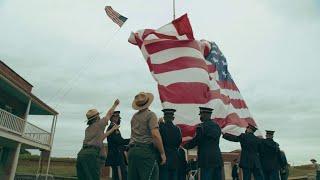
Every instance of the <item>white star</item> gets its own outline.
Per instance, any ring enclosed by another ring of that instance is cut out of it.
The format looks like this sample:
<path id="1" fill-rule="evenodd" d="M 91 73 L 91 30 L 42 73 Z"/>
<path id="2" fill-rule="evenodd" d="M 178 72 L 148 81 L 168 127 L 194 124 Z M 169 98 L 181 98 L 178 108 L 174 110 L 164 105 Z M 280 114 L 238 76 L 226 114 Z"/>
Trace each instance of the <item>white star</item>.
<path id="1" fill-rule="evenodd" d="M 227 77 L 227 74 L 223 71 L 222 73 L 225 78 Z"/>

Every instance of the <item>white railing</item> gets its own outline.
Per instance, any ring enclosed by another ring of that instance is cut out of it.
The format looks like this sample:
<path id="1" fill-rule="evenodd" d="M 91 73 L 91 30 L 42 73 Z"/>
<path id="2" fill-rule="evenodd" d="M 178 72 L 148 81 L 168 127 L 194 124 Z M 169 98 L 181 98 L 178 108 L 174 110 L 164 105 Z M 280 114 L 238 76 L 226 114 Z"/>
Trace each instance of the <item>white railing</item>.
<path id="1" fill-rule="evenodd" d="M 25 138 L 38 143 L 46 145 L 50 145 L 50 133 L 30 123 L 25 121 L 25 120 L 6 111 L 0 108 L 0 128 L 4 129 L 11 132 L 19 135 Z"/>
<path id="2" fill-rule="evenodd" d="M 46 145 L 50 145 L 50 133 L 28 122 L 27 121 L 25 128 L 25 130 L 23 135 L 24 137 L 39 143 Z"/>
<path id="3" fill-rule="evenodd" d="M 6 111 L 2 109 L 0 109 L 0 127 L 8 131 L 21 135 L 23 134 L 23 129 L 25 122 L 25 120 Z"/>

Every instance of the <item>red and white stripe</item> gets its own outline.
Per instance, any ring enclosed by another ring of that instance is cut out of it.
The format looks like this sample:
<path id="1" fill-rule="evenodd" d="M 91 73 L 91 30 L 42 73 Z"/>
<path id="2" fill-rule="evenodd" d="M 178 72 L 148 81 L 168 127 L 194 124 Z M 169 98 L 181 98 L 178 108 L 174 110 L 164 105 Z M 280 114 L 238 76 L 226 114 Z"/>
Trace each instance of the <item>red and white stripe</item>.
<path id="1" fill-rule="evenodd" d="M 163 108 L 172 108 L 177 110 L 175 114 L 175 124 L 180 125 L 184 137 L 193 135 L 196 125 L 200 123 L 199 116 L 199 107 L 209 107 L 214 109 L 212 116 L 221 127 L 222 131 L 237 135 L 243 132 L 249 123 L 256 124 L 251 116 L 247 106 L 238 89 L 234 83 L 220 82 L 218 78 L 218 73 L 214 65 L 205 60 L 205 54 L 210 51 L 210 44 L 205 40 L 198 41 L 194 39 L 192 29 L 188 19 L 187 14 L 183 16 L 164 26 L 156 30 L 148 29 L 140 30 L 132 34 L 129 38 L 129 42 L 135 45 L 139 46 L 151 72 L 158 85 L 158 89 Z"/>

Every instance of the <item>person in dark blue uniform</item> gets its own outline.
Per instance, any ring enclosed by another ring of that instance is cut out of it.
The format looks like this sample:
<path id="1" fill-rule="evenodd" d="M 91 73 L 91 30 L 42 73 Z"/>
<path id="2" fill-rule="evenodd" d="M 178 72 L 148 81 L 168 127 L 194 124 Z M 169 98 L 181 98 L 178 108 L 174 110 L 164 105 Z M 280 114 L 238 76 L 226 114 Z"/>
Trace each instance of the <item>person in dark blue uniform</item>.
<path id="1" fill-rule="evenodd" d="M 162 139 L 165 152 L 167 158 L 167 162 L 159 167 L 159 179 L 162 180 L 178 180 L 178 171 L 180 159 L 179 157 L 178 150 L 182 141 L 182 139 L 181 132 L 179 128 L 173 124 L 174 116 L 175 109 L 163 109 L 164 117 L 163 115 L 164 122 L 160 122 L 159 125 L 159 129 Z"/>
<path id="2" fill-rule="evenodd" d="M 289 167 L 290 165 L 288 164 L 286 156 L 284 151 L 280 150 L 280 156 L 279 160 L 280 164 L 280 179 L 283 180 L 288 180 L 289 172 Z"/>
<path id="3" fill-rule="evenodd" d="M 180 146 L 178 149 L 179 160 L 178 173 L 178 180 L 186 180 L 187 172 L 187 163 L 185 150 Z"/>
<path id="4" fill-rule="evenodd" d="M 115 180 L 126 180 L 127 178 L 127 170 L 125 162 L 124 149 L 125 151 L 125 145 L 128 145 L 130 139 L 124 139 L 121 135 L 121 134 L 118 128 L 116 131 L 115 131 L 107 137 L 108 145 L 108 151 L 106 163 L 106 166 L 111 166 L 112 170 L 112 179 Z M 115 111 L 110 119 L 111 122 L 108 128 L 108 130 L 113 128 L 112 127 L 115 125 L 120 125 L 121 119 L 120 115 L 120 111 Z"/>
<path id="5" fill-rule="evenodd" d="M 264 178 L 262 170 L 260 161 L 259 152 L 260 145 L 262 140 L 255 136 L 254 133 L 257 129 L 256 127 L 250 124 L 249 124 L 246 130 L 246 132 L 238 136 L 232 135 L 227 133 L 223 135 L 223 138 L 230 141 L 236 142 L 240 142 L 241 146 L 241 151 L 240 162 L 239 167 L 241 167 L 243 172 L 243 180 L 251 180 L 251 174 L 253 174 L 255 180 L 264 180 Z"/>
<path id="6" fill-rule="evenodd" d="M 238 167 L 238 160 L 236 159 L 233 160 L 232 171 L 232 179 L 235 180 L 239 180 Z"/>
<path id="7" fill-rule="evenodd" d="M 219 144 L 221 134 L 221 130 L 218 124 L 215 123 L 211 118 L 212 113 L 213 109 L 204 107 L 200 107 L 200 119 L 201 123 L 196 127 L 196 133 L 192 140 L 188 141 L 183 147 L 187 149 L 191 149 L 197 146 L 198 163 L 200 170 L 200 180 L 222 180 L 222 167 L 223 163 L 220 149 Z"/>
<path id="8" fill-rule="evenodd" d="M 194 158 L 195 159 L 190 159 L 187 164 L 187 174 L 188 178 L 186 179 L 191 180 L 198 180 L 199 175 L 197 174 L 199 174 L 198 163 L 196 159 Z"/>
<path id="9" fill-rule="evenodd" d="M 279 162 L 280 155 L 280 151 L 279 144 L 273 140 L 274 133 L 275 131 L 266 130 L 266 139 L 262 140 L 260 152 L 260 158 L 263 171 L 265 180 L 280 180 L 279 174 L 280 166 L 280 160 Z"/>

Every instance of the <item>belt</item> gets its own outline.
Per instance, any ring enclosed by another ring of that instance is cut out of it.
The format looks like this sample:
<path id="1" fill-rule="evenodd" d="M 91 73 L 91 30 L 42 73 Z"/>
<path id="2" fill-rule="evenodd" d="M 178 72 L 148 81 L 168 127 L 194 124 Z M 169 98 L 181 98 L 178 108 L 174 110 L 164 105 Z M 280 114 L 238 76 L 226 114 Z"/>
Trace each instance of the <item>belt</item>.
<path id="1" fill-rule="evenodd" d="M 129 144 L 129 148 L 137 147 L 146 148 L 153 148 L 154 147 L 152 143 L 151 144 L 137 143 L 132 143 L 134 144 Z"/>
<path id="2" fill-rule="evenodd" d="M 82 148 L 85 149 L 93 149 L 100 150 L 100 147 L 92 145 L 86 145 L 84 144 Z"/>

